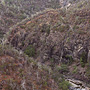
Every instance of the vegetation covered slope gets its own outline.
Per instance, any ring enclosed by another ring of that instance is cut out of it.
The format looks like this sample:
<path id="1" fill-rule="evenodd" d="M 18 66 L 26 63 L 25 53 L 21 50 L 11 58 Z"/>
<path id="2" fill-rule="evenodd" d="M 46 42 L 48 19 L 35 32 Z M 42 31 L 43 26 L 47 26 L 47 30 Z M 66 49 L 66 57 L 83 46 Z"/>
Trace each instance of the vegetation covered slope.
<path id="1" fill-rule="evenodd" d="M 17 23 L 20 22 L 24 19 L 29 17 L 33 14 L 36 14 L 36 12 L 42 11 L 47 8 L 58 8 L 59 6 L 59 0 L 49 0 L 51 1 L 47 0 L 0 0 L 0 37 L 2 37 L 2 34 L 6 33 L 6 32 L 10 30 L 8 29 Z"/>
<path id="2" fill-rule="evenodd" d="M 6 45 L 4 46 L 0 45 L 0 90 L 34 90 L 32 89 L 39 90 L 59 90 L 60 88 L 58 87 L 58 83 L 54 80 L 52 70 L 48 67 L 44 65 L 41 65 L 41 64 L 34 61 L 33 59 L 29 58 L 22 53 L 21 55 L 20 52 L 11 47 Z M 61 78 L 60 80 L 62 80 Z"/>
<path id="3" fill-rule="evenodd" d="M 24 24 L 19 26 L 12 30 L 12 31 L 8 40 L 13 46 L 24 51 L 28 56 L 33 57 L 38 61 L 50 66 L 53 68 L 54 68 L 57 66 L 61 67 L 63 64 L 67 65 L 69 69 L 65 71 L 68 73 L 68 74 L 77 79 L 83 80 L 87 82 L 90 81 L 90 70 L 89 72 L 88 66 L 89 62 L 88 57 L 89 59 L 90 45 L 90 6 L 90 2 L 84 1 L 82 2 L 80 2 L 74 5 L 71 5 L 69 8 L 65 9 L 66 8 L 61 9 L 51 10 L 46 12 L 42 14 L 40 14 L 33 18 L 29 21 Z M 64 73 L 64 71 L 60 69 L 61 71 L 58 72 Z M 86 70 L 87 68 L 88 70 Z M 74 71 L 75 69 L 75 73 Z"/>
<path id="4" fill-rule="evenodd" d="M 66 4 L 65 8 L 57 9 L 51 9 L 35 16 L 34 17 L 29 19 L 13 28 L 12 29 L 8 36 L 6 35 L 5 41 L 0 46 L 0 90 L 34 90 L 32 89 L 39 90 L 66 90 L 70 89 L 70 84 L 62 78 L 66 77 L 78 79 L 83 81 L 89 84 L 90 80 L 90 27 L 90 1 L 87 2 L 87 0 L 78 2 L 78 0 L 74 1 L 78 3 L 73 3 L 73 5 L 67 6 Z M 44 4 L 44 0 L 39 2 L 39 0 L 37 2 L 37 3 L 33 0 L 29 3 L 28 3 L 28 0 L 25 0 L 25 2 L 21 0 L 15 0 L 17 1 L 10 0 L 4 1 L 6 0 L 1 0 L 1 19 L 1 23 L 3 20 L 2 26 L 0 26 L 1 30 L 5 30 L 9 31 L 11 26 L 22 20 L 30 15 L 30 12 L 35 13 L 36 11 L 45 9 L 46 8 L 41 9 L 45 4 L 46 6 L 45 7 L 49 6 L 51 7 L 53 5 L 49 5 L 54 2 L 53 0 L 51 3 L 47 1 Z M 30 11 L 31 8 L 25 6 L 31 6 L 34 4 L 36 6 L 40 4 L 42 7 L 38 6 L 39 8 L 35 7 L 34 10 Z M 11 12 L 15 14 L 17 13 L 17 15 L 13 16 L 13 17 L 8 14 L 6 14 L 10 12 Z M 6 18 L 11 20 L 15 22 L 14 23 L 9 21 L 5 22 Z M 56 4 L 53 4 L 57 7 L 57 0 L 55 0 Z M 21 19 L 22 15 L 25 15 L 25 17 Z M 22 10 L 25 14 L 21 14 Z M 5 13 L 2 12 L 5 9 Z M 18 15 L 21 15 L 19 19 Z M 16 13 L 12 12 L 12 8 L 14 12 Z M 2 34 L 4 32 L 1 32 L 1 36 Z"/>
<path id="5" fill-rule="evenodd" d="M 21 22 L 23 20 L 27 18 L 32 16 L 34 14 L 38 14 L 36 13 L 44 10 L 48 8 L 55 8 L 53 9 L 57 8 L 61 8 L 59 7 L 67 5 L 70 1 L 72 3 L 76 3 L 77 0 L 76 1 L 72 0 L 71 1 L 69 0 L 0 0 L 0 38 L 2 38 L 4 33 L 5 33 L 10 30 L 8 29 L 10 28 L 14 25 L 16 25 L 16 24 Z"/>

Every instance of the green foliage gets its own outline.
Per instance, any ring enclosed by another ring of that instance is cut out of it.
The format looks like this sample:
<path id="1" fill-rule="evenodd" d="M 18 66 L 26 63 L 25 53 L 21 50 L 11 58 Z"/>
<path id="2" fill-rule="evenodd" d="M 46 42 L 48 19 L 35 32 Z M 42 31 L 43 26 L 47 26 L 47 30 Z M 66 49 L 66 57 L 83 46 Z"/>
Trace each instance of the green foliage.
<path id="1" fill-rule="evenodd" d="M 90 65 L 88 63 L 87 65 L 86 74 L 89 79 L 90 77 Z"/>
<path id="2" fill-rule="evenodd" d="M 69 90 L 70 84 L 68 81 L 62 80 L 63 81 L 59 83 L 59 88 L 63 90 Z"/>
<path id="3" fill-rule="evenodd" d="M 79 26 L 75 25 L 73 26 L 73 30 L 79 29 Z"/>
<path id="4" fill-rule="evenodd" d="M 22 46 L 26 45 L 25 44 L 23 40 L 22 42 Z"/>
<path id="5" fill-rule="evenodd" d="M 46 33 L 49 34 L 50 34 L 50 27 L 49 25 L 46 29 Z"/>
<path id="6" fill-rule="evenodd" d="M 24 53 L 28 55 L 30 57 L 36 56 L 35 55 L 35 48 L 31 45 L 30 45 L 25 49 Z"/>
<path id="7" fill-rule="evenodd" d="M 9 85 L 5 87 L 5 90 L 13 90 L 11 86 Z"/>
<path id="8" fill-rule="evenodd" d="M 73 57 L 69 55 L 66 55 L 65 58 L 69 59 L 69 60 L 68 64 L 72 64 L 73 60 Z"/>
<path id="9" fill-rule="evenodd" d="M 2 45 L 0 43 L 0 56 L 2 56 L 4 54 Z"/>
<path id="10" fill-rule="evenodd" d="M 0 38 L 3 38 L 3 34 L 4 35 L 3 31 L 0 31 Z"/>
<path id="11" fill-rule="evenodd" d="M 54 62 L 54 58 L 50 58 L 50 61 L 53 62 Z"/>
<path id="12" fill-rule="evenodd" d="M 10 17 L 14 17 L 15 15 L 15 13 L 14 12 L 9 10 L 8 13 L 5 13 Z"/>
<path id="13" fill-rule="evenodd" d="M 46 32 L 48 35 L 50 32 L 50 25 L 44 24 L 42 27 L 41 32 Z"/>
<path id="14" fill-rule="evenodd" d="M 86 32 L 82 30 L 78 30 L 78 33 L 84 35 L 82 34 L 86 34 Z"/>
<path id="15" fill-rule="evenodd" d="M 87 56 L 85 52 L 82 52 L 81 56 L 80 57 L 80 62 L 82 67 L 85 67 L 85 65 L 87 62 Z"/>
<path id="16" fill-rule="evenodd" d="M 31 23 L 26 26 L 27 28 L 27 30 L 31 30 L 32 28 L 36 27 L 36 24 L 32 23 Z"/>
<path id="17" fill-rule="evenodd" d="M 67 41 L 68 42 L 70 42 L 70 38 L 68 36 Z"/>
<path id="18" fill-rule="evenodd" d="M 14 23 L 12 19 L 6 19 L 5 22 L 6 23 L 9 25 L 12 25 Z"/>
<path id="19" fill-rule="evenodd" d="M 70 26 L 69 28 L 69 25 L 61 25 L 59 29 L 60 29 L 61 32 L 64 32 L 65 30 L 69 30 Z"/>
<path id="20" fill-rule="evenodd" d="M 2 5 L 6 6 L 5 5 L 5 1 L 3 0 L 1 0 Z"/>
<path id="21" fill-rule="evenodd" d="M 12 0 L 7 0 L 7 2 L 10 2 L 14 0 Z"/>
<path id="22" fill-rule="evenodd" d="M 82 17 L 77 16 L 75 19 L 75 25 L 79 25 L 84 22 L 85 22 L 85 19 L 80 18 Z"/>
<path id="23" fill-rule="evenodd" d="M 75 66 L 74 65 L 72 73 L 77 73 L 78 71 L 77 67 Z"/>
<path id="24" fill-rule="evenodd" d="M 22 14 L 21 13 L 18 17 L 18 19 L 22 20 L 26 18 L 26 16 Z"/>
<path id="25" fill-rule="evenodd" d="M 20 28 L 25 29 L 26 28 L 25 25 L 21 25 Z"/>
<path id="26" fill-rule="evenodd" d="M 85 67 L 85 63 L 84 63 L 82 58 L 80 58 L 80 63 L 82 67 Z"/>
<path id="27" fill-rule="evenodd" d="M 68 72 L 68 66 L 64 64 L 63 64 L 59 67 L 57 67 L 57 70 L 61 72 L 61 73 Z"/>
<path id="28" fill-rule="evenodd" d="M 44 81 L 43 84 L 43 86 L 47 86 L 47 81 Z"/>

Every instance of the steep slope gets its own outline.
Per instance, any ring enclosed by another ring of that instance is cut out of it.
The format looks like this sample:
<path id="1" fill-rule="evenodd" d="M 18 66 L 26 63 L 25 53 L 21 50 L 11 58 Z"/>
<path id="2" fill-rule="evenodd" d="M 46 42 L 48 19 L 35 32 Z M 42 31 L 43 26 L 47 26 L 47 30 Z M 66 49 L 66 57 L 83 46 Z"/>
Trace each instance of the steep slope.
<path id="1" fill-rule="evenodd" d="M 34 61 L 33 59 L 29 58 L 22 53 L 21 55 L 20 52 L 11 47 L 6 45 L 4 46 L 0 45 L 0 90 L 34 90 L 32 89 L 39 90 L 61 90 L 58 87 L 58 83 L 56 83 L 56 82 L 52 76 L 53 76 L 52 70 L 48 67 L 44 65 L 41 65 L 41 64 Z"/>
<path id="2" fill-rule="evenodd" d="M 1 13 L 4 9 L 5 10 L 5 14 L 2 13 L 1 18 L 1 19 L 4 23 L 0 24 L 2 29 L 3 30 L 8 31 L 11 29 L 7 29 L 13 26 L 10 33 L 9 31 L 8 34 L 9 36 L 6 35 L 3 40 L 5 39 L 0 46 L 0 90 L 68 90 L 68 89 L 72 90 L 74 89 L 70 89 L 70 85 L 66 80 L 65 82 L 64 78 L 72 78 L 80 80 L 82 80 L 89 88 L 90 84 L 90 32 L 90 1 L 86 0 L 85 1 L 77 0 L 70 2 L 74 5 L 68 4 L 70 0 L 67 3 L 66 0 L 60 0 L 61 1 L 62 1 L 61 6 L 64 6 L 64 1 L 65 1 L 65 2 L 65 8 L 57 9 L 52 9 L 44 11 L 44 12 L 37 15 L 26 20 L 22 23 L 21 20 L 25 19 L 23 18 L 18 20 L 18 15 L 22 12 L 19 10 L 24 10 L 25 15 L 26 17 L 31 13 L 29 12 L 34 13 L 37 11 L 45 9 L 47 6 L 52 7 L 54 1 L 52 2 L 45 0 L 41 1 L 37 0 L 37 3 L 33 0 L 29 3 L 29 0 L 25 0 L 16 1 L 10 0 L 4 1 L 6 0 L 1 0 Z M 16 7 L 16 12 L 18 13 L 15 17 L 9 16 L 7 10 L 11 11 L 11 9 L 15 10 Z M 35 5 L 35 6 L 41 5 L 39 9 L 37 10 L 36 11 L 37 7 L 35 7 L 32 11 L 32 12 L 28 10 L 30 5 Z M 5 18 L 15 20 L 14 23 L 10 23 L 10 21 L 5 22 Z M 14 26 L 13 25 L 20 21 L 20 24 Z M 56 3 L 55 5 L 58 6 L 58 0 L 56 0 L 57 5 Z M 27 2 L 28 6 L 26 8 Z M 4 32 L 1 32 L 1 36 L 2 34 Z M 5 9 L 8 7 L 8 10 Z M 18 10 L 17 8 L 18 5 Z M 53 7 L 56 8 L 58 7 Z"/>
<path id="3" fill-rule="evenodd" d="M 4 37 L 3 36 L 3 34 L 5 34 L 8 30 L 9 32 L 9 27 L 10 29 L 13 25 L 17 25 L 16 24 L 21 22 L 23 20 L 30 17 L 34 14 L 38 14 L 36 13 L 41 12 L 44 10 L 48 8 L 55 8 L 53 9 L 57 8 L 64 7 L 67 5 L 69 4 L 67 3 L 71 3 L 73 4 L 78 2 L 79 1 L 81 0 L 36 0 L 38 1 L 34 0 L 0 0 L 0 38 Z"/>
<path id="4" fill-rule="evenodd" d="M 10 30 L 8 29 L 17 23 L 21 22 L 22 20 L 29 17 L 33 14 L 36 14 L 36 12 L 42 11 L 46 9 L 47 8 L 58 8 L 59 6 L 59 0 L 50 0 L 52 1 L 46 0 L 36 0 L 38 1 L 34 0 L 0 0 L 0 37 L 2 37 L 1 35 L 7 32 L 8 31 Z"/>
<path id="5" fill-rule="evenodd" d="M 51 10 L 39 15 L 38 15 L 22 25 L 19 26 L 12 30 L 12 31 L 8 39 L 8 40 L 15 48 L 23 50 L 27 55 L 36 59 L 36 60 L 45 64 L 52 67 L 53 69 L 59 66 L 60 69 L 59 72 L 65 74 L 67 73 L 73 77 L 77 79 L 83 80 L 87 82 L 87 84 L 90 80 L 90 72 L 89 67 L 88 65 L 90 61 L 89 62 L 90 45 L 90 5 L 89 7 L 90 3 L 88 0 L 88 2 L 84 1 L 85 2 L 80 2 L 76 4 L 65 9 L 66 8 L 61 9 Z M 61 69 L 63 64 L 65 64 L 69 69 L 65 70 Z M 87 69 L 89 70 L 86 70 Z"/>

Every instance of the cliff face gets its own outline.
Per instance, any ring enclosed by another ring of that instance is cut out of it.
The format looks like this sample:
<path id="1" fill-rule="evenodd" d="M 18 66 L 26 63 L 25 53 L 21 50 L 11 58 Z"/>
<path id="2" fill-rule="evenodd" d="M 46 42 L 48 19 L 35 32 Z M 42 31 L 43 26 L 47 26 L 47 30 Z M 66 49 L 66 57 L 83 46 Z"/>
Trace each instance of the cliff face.
<path id="1" fill-rule="evenodd" d="M 36 60 L 52 67 L 52 68 L 56 66 L 56 65 L 67 64 L 65 65 L 70 65 L 69 68 L 69 74 L 79 79 L 88 81 L 89 80 L 89 75 L 87 75 L 87 73 L 86 69 L 88 66 L 88 56 L 90 48 L 90 9 L 89 4 L 90 2 L 85 2 L 81 3 L 81 2 L 74 6 L 70 6 L 66 11 L 63 7 L 63 9 L 52 10 L 48 11 L 43 14 L 38 15 L 33 18 L 29 21 L 24 24 L 17 27 L 13 30 L 12 31 L 9 38 L 8 39 L 11 44 L 18 49 L 20 49 L 24 51 L 27 55 L 36 59 Z M 75 66 L 76 66 L 77 70 L 75 73 L 75 75 L 73 71 Z M 85 68 L 84 69 L 84 70 L 81 69 Z M 71 68 L 72 66 L 72 70 Z"/>

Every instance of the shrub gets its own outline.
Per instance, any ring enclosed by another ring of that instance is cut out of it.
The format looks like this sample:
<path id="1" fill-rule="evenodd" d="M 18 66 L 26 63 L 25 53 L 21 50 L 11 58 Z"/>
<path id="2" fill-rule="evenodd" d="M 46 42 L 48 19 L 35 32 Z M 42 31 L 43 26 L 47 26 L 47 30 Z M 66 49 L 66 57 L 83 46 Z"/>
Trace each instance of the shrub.
<path id="1" fill-rule="evenodd" d="M 50 61 L 53 62 L 54 62 L 54 58 L 50 58 Z"/>
<path id="2" fill-rule="evenodd" d="M 14 23 L 12 19 L 7 19 L 6 18 L 5 23 L 7 23 L 7 25 L 10 25 Z"/>
<path id="3" fill-rule="evenodd" d="M 68 72 L 68 66 L 64 64 L 63 64 L 59 67 L 57 67 L 58 71 L 62 72 L 60 73 Z"/>
<path id="4" fill-rule="evenodd" d="M 0 55 L 1 57 L 4 53 L 2 45 L 0 43 Z"/>
<path id="5" fill-rule="evenodd" d="M 18 19 L 22 20 L 26 18 L 27 17 L 23 14 L 19 14 L 21 15 L 18 15 Z"/>
<path id="6" fill-rule="evenodd" d="M 82 67 L 85 67 L 85 65 L 87 62 L 87 56 L 85 52 L 82 52 L 81 56 L 80 57 L 80 63 Z"/>
<path id="7" fill-rule="evenodd" d="M 0 31 L 0 38 L 3 38 L 3 34 L 4 35 L 3 31 Z"/>
<path id="8" fill-rule="evenodd" d="M 88 63 L 87 65 L 86 74 L 89 79 L 90 77 L 90 65 Z"/>
<path id="9" fill-rule="evenodd" d="M 47 86 L 47 82 L 45 80 L 43 83 L 43 86 Z"/>
<path id="10" fill-rule="evenodd" d="M 70 26 L 69 28 L 69 25 L 61 25 L 60 27 L 60 31 L 63 32 L 66 30 L 69 30 Z"/>
<path id="11" fill-rule="evenodd" d="M 85 63 L 84 63 L 82 58 L 80 58 L 80 63 L 82 67 L 85 67 Z"/>
<path id="12" fill-rule="evenodd" d="M 73 69 L 72 73 L 77 73 L 78 70 L 76 66 L 74 66 Z"/>
<path id="13" fill-rule="evenodd" d="M 13 90 L 11 86 L 9 85 L 4 88 L 7 90 Z"/>
<path id="14" fill-rule="evenodd" d="M 73 30 L 79 29 L 79 26 L 75 25 L 73 26 Z"/>
<path id="15" fill-rule="evenodd" d="M 79 30 L 76 32 L 82 35 L 88 33 L 82 30 Z"/>
<path id="16" fill-rule="evenodd" d="M 42 27 L 41 32 L 46 32 L 48 35 L 50 32 L 50 25 L 44 24 Z"/>
<path id="17" fill-rule="evenodd" d="M 30 57 L 36 56 L 35 55 L 35 48 L 31 45 L 30 45 L 25 49 L 24 53 L 28 55 Z"/>
<path id="18" fill-rule="evenodd" d="M 46 29 L 46 33 L 49 34 L 50 34 L 50 27 L 49 25 Z"/>
<path id="19" fill-rule="evenodd" d="M 69 90 L 70 84 L 68 81 L 62 80 L 63 81 L 59 83 L 59 88 L 63 90 Z"/>
<path id="20" fill-rule="evenodd" d="M 65 57 L 68 61 L 69 59 L 68 64 L 72 64 L 73 60 L 73 57 L 69 55 L 66 55 Z"/>
<path id="21" fill-rule="evenodd" d="M 25 44 L 23 40 L 22 42 L 22 46 L 26 45 Z"/>
<path id="22" fill-rule="evenodd" d="M 25 25 L 21 25 L 20 28 L 25 29 L 27 27 Z"/>

